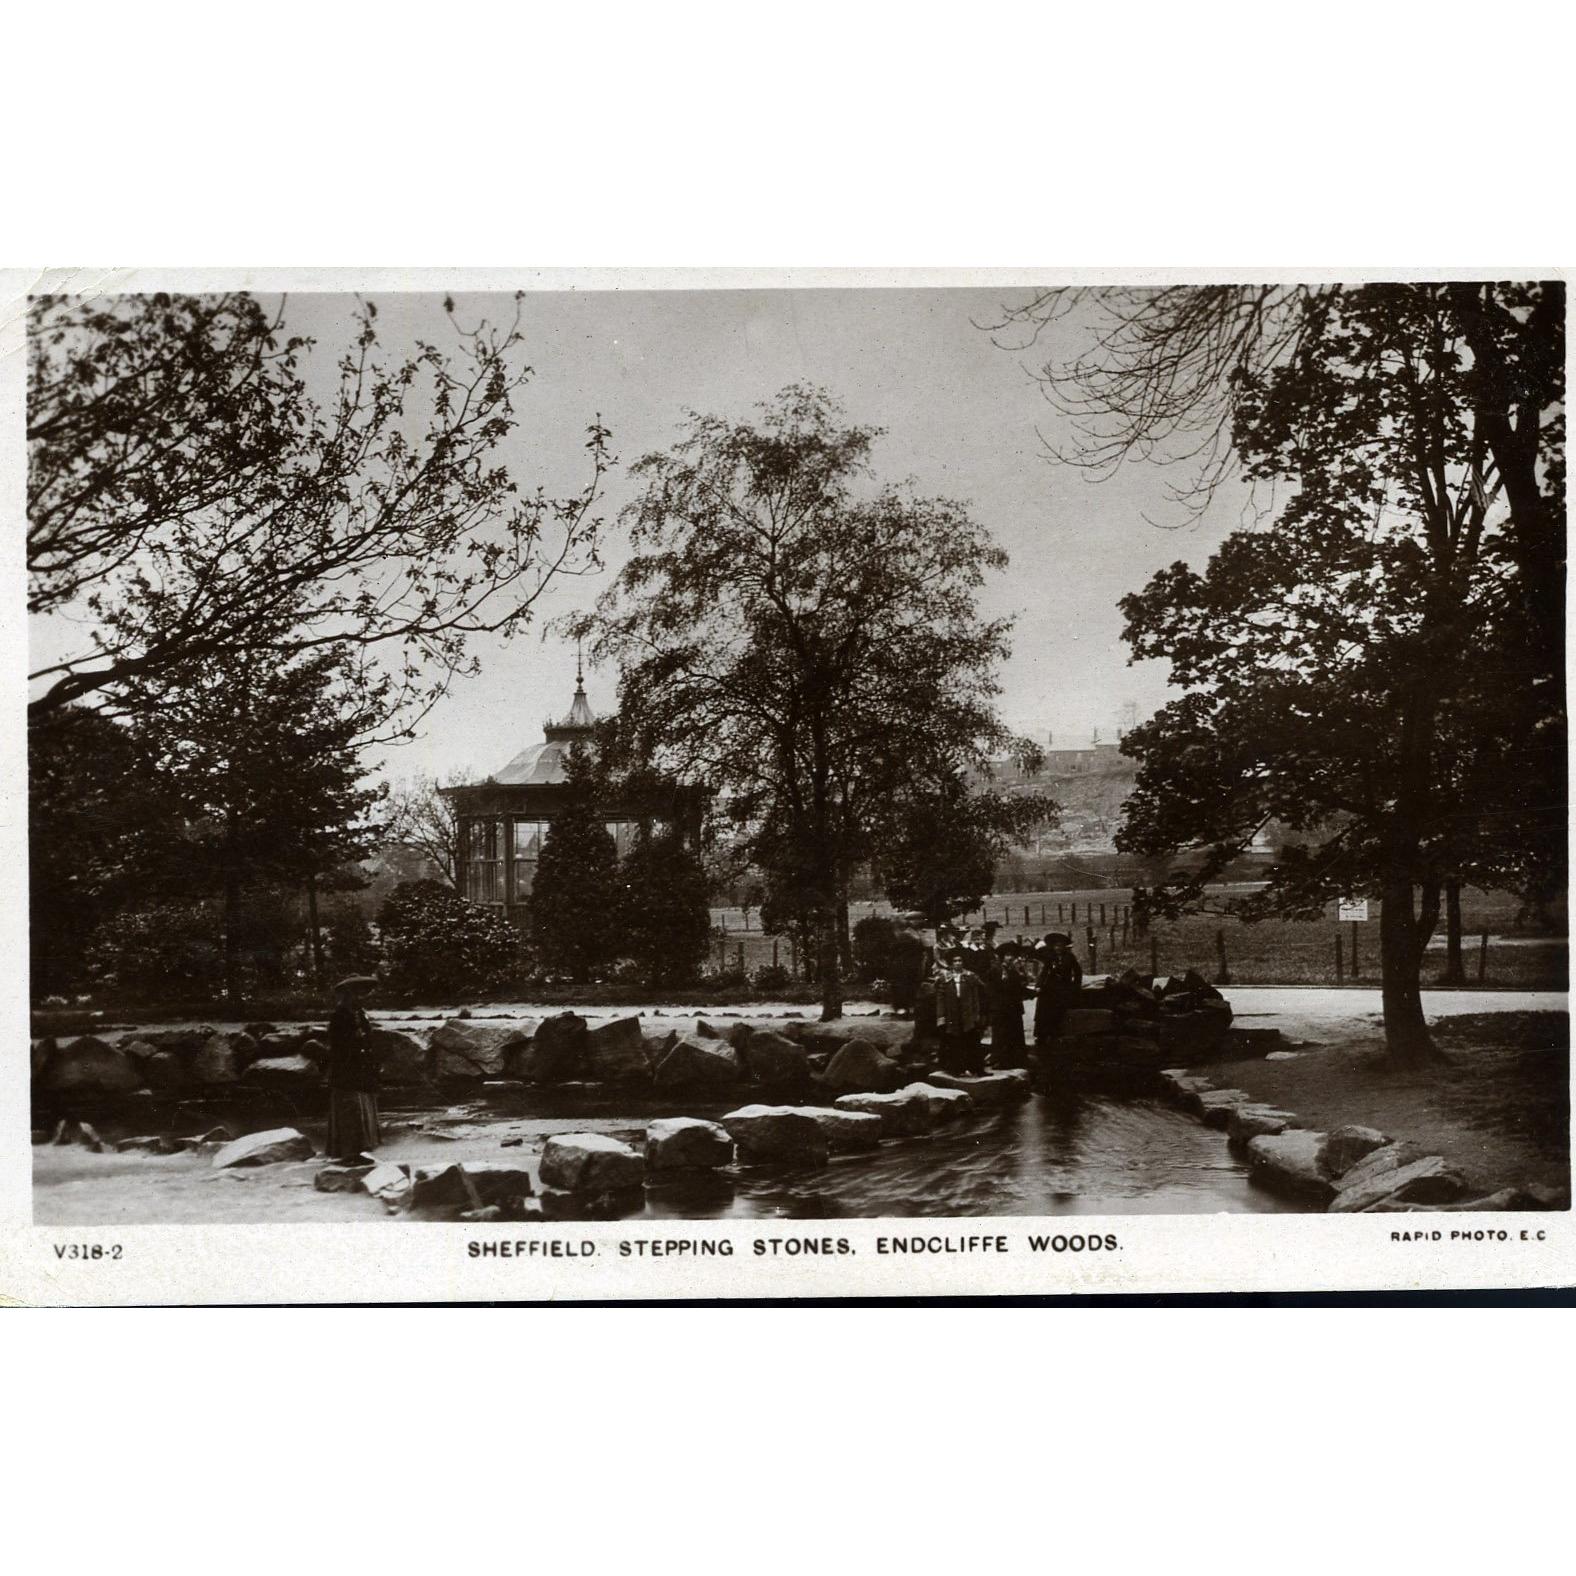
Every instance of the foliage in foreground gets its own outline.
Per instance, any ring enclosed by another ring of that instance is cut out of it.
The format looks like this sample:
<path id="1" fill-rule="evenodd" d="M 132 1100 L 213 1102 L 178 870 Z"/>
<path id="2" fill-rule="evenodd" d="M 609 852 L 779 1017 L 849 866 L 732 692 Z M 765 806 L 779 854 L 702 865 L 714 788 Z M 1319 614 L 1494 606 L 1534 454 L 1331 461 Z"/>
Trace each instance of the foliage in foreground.
<path id="1" fill-rule="evenodd" d="M 445 997 L 489 990 L 505 984 L 519 974 L 523 937 L 508 920 L 491 909 L 469 902 L 440 882 L 426 880 L 399 884 L 380 907 L 378 921 L 388 984 L 397 992 Z"/>

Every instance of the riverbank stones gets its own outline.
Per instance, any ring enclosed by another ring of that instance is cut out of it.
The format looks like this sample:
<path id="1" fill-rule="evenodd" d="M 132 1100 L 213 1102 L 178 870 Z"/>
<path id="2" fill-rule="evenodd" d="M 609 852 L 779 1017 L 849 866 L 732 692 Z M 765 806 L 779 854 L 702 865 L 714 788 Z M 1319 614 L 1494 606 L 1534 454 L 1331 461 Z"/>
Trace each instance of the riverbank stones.
<path id="1" fill-rule="evenodd" d="M 677 1117 L 654 1120 L 646 1129 L 645 1150 L 646 1164 L 650 1170 L 687 1170 L 719 1167 L 731 1163 L 734 1147 L 733 1140 L 727 1129 L 719 1124 L 697 1118 Z"/>
<path id="2" fill-rule="evenodd" d="M 830 1107 L 795 1107 L 815 1121 L 825 1135 L 830 1153 L 841 1153 L 870 1150 L 878 1146 L 884 1134 L 884 1126 L 880 1116 L 871 1113 L 837 1109 Z"/>
<path id="3" fill-rule="evenodd" d="M 943 1088 L 960 1090 L 969 1095 L 975 1105 L 983 1108 L 1003 1106 L 1028 1097 L 1030 1090 L 1029 1074 L 1025 1071 L 1016 1069 L 1005 1069 L 978 1075 L 956 1075 L 940 1071 L 930 1073 L 925 1081 L 929 1084 Z"/>
<path id="4" fill-rule="evenodd" d="M 1231 1110 L 1227 1123 L 1228 1140 L 1239 1146 L 1246 1146 L 1254 1137 L 1278 1135 L 1288 1129 L 1300 1126 L 1302 1121 L 1295 1113 L 1266 1105 L 1251 1104 L 1238 1106 Z"/>
<path id="5" fill-rule="evenodd" d="M 541 1157 L 540 1174 L 543 1185 L 570 1192 L 613 1192 L 640 1187 L 644 1181 L 645 1163 L 642 1157 L 626 1144 L 607 1135 L 588 1133 L 553 1135 L 547 1141 Z"/>
<path id="6" fill-rule="evenodd" d="M 825 1165 L 829 1149 L 827 1136 L 815 1118 L 802 1108 L 756 1104 L 740 1108 L 721 1116 L 721 1123 L 733 1139 L 742 1161 Z"/>
<path id="7" fill-rule="evenodd" d="M 810 1073 L 808 1054 L 803 1046 L 783 1036 L 770 1031 L 747 1032 L 733 1040 L 752 1079 L 769 1086 L 792 1086 L 807 1083 Z"/>
<path id="8" fill-rule="evenodd" d="M 1324 1173 L 1321 1162 L 1326 1134 L 1300 1129 L 1287 1129 L 1281 1133 L 1253 1138 L 1246 1147 L 1250 1179 L 1267 1189 L 1291 1196 L 1326 1202 L 1334 1196 L 1336 1189 Z"/>
<path id="9" fill-rule="evenodd" d="M 919 1081 L 900 1088 L 896 1093 L 917 1096 L 925 1101 L 932 1122 L 939 1122 L 960 1119 L 970 1114 L 974 1108 L 974 1101 L 971 1095 L 962 1090 L 938 1085 L 927 1081 Z"/>
<path id="10" fill-rule="evenodd" d="M 211 1164 L 214 1169 L 256 1166 L 309 1159 L 316 1153 L 311 1140 L 295 1129 L 286 1127 L 248 1134 L 224 1144 L 213 1156 Z"/>
<path id="11" fill-rule="evenodd" d="M 1465 1179 L 1440 1156 L 1428 1156 L 1395 1165 L 1389 1157 L 1400 1148 L 1393 1145 L 1372 1153 L 1350 1171 L 1328 1207 L 1331 1213 L 1363 1212 L 1383 1203 L 1396 1205 L 1449 1203 L 1459 1198 L 1466 1190 Z M 1365 1172 L 1370 1162 L 1377 1162 Z"/>
<path id="12" fill-rule="evenodd" d="M 905 1090 L 882 1093 L 866 1092 L 851 1093 L 839 1097 L 834 1103 L 837 1110 L 874 1115 L 881 1120 L 886 1136 L 915 1136 L 929 1131 L 933 1123 L 930 1101 L 911 1086 Z"/>
<path id="13" fill-rule="evenodd" d="M 739 1052 L 724 1040 L 685 1035 L 678 1037 L 656 1068 L 654 1077 L 657 1087 L 685 1089 L 727 1085 L 739 1081 L 741 1071 Z"/>
<path id="14" fill-rule="evenodd" d="M 852 1038 L 842 1043 L 833 1051 L 820 1077 L 824 1088 L 845 1092 L 890 1092 L 897 1088 L 903 1076 L 899 1065 L 873 1044 L 861 1038 Z M 832 1041 L 832 1036 L 806 1032 L 804 1042 L 809 1050 L 826 1049 L 819 1041 Z"/>
<path id="15" fill-rule="evenodd" d="M 42 1067 L 40 1082 L 43 1088 L 57 1093 L 122 1093 L 140 1088 L 143 1080 L 136 1063 L 119 1049 L 94 1036 L 83 1036 L 47 1054 Z"/>
<path id="16" fill-rule="evenodd" d="M 1390 1141 L 1386 1135 L 1369 1127 L 1349 1124 L 1333 1129 L 1329 1134 L 1323 1152 L 1322 1163 L 1325 1174 L 1333 1180 L 1339 1179 L 1367 1155 L 1387 1146 Z"/>
<path id="17" fill-rule="evenodd" d="M 640 1018 L 627 1016 L 601 1024 L 587 1031 L 584 1048 L 584 1071 L 587 1078 L 602 1082 L 623 1083 L 645 1081 L 651 1074 Z"/>

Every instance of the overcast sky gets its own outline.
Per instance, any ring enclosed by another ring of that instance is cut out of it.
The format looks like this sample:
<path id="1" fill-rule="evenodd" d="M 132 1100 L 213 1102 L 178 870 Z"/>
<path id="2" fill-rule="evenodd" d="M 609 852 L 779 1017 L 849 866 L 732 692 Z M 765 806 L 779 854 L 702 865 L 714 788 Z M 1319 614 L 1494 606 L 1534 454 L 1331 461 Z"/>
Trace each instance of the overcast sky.
<path id="1" fill-rule="evenodd" d="M 1046 458 L 1038 433 L 1067 435 L 1025 370 L 1044 361 L 1044 350 L 1010 354 L 973 323 L 992 319 L 1011 291 L 890 288 L 532 293 L 525 302 L 525 354 L 536 374 L 516 403 L 520 422 L 502 454 L 521 486 L 569 495 L 585 480 L 584 429 L 598 413 L 612 432 L 613 451 L 626 463 L 673 440 L 687 407 L 736 418 L 792 381 L 819 383 L 843 403 L 851 420 L 888 429 L 872 458 L 881 480 L 911 477 L 920 491 L 963 499 L 1010 555 L 1010 568 L 990 578 L 982 609 L 1016 618 L 1012 657 L 1002 672 L 1002 711 L 1011 725 L 1040 737 L 1113 736 L 1121 705 L 1131 699 L 1145 716 L 1167 697 L 1163 665 L 1128 666 L 1115 603 L 1178 556 L 1201 562 L 1238 519 L 1241 496 L 1221 497 L 1200 527 L 1159 530 L 1144 518 L 1180 519 L 1165 495 L 1169 471 L 1135 464 L 1100 484 Z M 591 603 L 609 576 L 563 583 L 540 604 L 537 624 L 523 636 L 481 644 L 482 676 L 461 681 L 427 718 L 419 742 L 389 751 L 383 763 L 393 775 L 468 767 L 485 776 L 540 736 L 542 719 L 567 709 L 573 686 L 574 652 L 540 636 L 548 617 Z M 452 344 L 440 294 L 377 294 L 379 337 L 393 354 L 416 336 Z M 287 327 L 316 336 L 324 375 L 348 339 L 353 302 L 343 296 L 297 294 L 288 302 Z M 511 315 L 509 297 L 456 296 L 458 320 Z M 599 713 L 613 705 L 615 674 L 592 672 L 586 686 Z M 633 490 L 622 466 L 607 481 L 606 512 L 611 518 Z M 609 575 L 624 555 L 621 531 L 608 542 Z"/>

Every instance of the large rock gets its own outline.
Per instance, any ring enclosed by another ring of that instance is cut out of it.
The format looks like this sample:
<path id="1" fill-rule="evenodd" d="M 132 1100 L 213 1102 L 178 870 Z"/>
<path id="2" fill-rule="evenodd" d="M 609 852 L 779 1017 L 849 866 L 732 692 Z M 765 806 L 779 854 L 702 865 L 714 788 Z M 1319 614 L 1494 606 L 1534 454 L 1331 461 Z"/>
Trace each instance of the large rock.
<path id="1" fill-rule="evenodd" d="M 867 1150 L 877 1147 L 886 1132 L 882 1117 L 872 1113 L 823 1107 L 793 1107 L 811 1117 L 823 1132 L 831 1154 Z"/>
<path id="2" fill-rule="evenodd" d="M 238 1082 L 240 1069 L 232 1036 L 216 1032 L 207 1038 L 191 1056 L 187 1066 L 187 1074 L 192 1083 L 204 1086 L 216 1086 Z"/>
<path id="3" fill-rule="evenodd" d="M 368 1044 L 378 1061 L 378 1073 L 381 1084 L 393 1086 L 421 1084 L 428 1081 L 431 1055 L 416 1038 L 403 1032 L 384 1028 L 374 1028 Z"/>
<path id="4" fill-rule="evenodd" d="M 912 1136 L 929 1131 L 933 1123 L 930 1102 L 926 1096 L 915 1092 L 915 1085 L 901 1092 L 857 1092 L 839 1096 L 835 1103 L 836 1109 L 875 1115 L 881 1119 L 886 1136 Z"/>
<path id="5" fill-rule="evenodd" d="M 562 1012 L 534 1025 L 528 1045 L 520 1046 L 510 1059 L 509 1075 L 532 1083 L 547 1084 L 578 1080 L 586 1077 L 588 1028 L 586 1019 L 577 1013 Z"/>
<path id="6" fill-rule="evenodd" d="M 253 1062 L 244 1072 L 241 1079 L 242 1083 L 269 1087 L 304 1087 L 317 1085 L 321 1080 L 321 1072 L 317 1063 L 303 1054 L 285 1057 L 269 1058 Z"/>
<path id="7" fill-rule="evenodd" d="M 1210 1080 L 1183 1068 L 1160 1069 L 1159 1078 L 1168 1095 L 1178 1103 L 1191 1108 L 1191 1102 L 1194 1096 L 1214 1087 Z"/>
<path id="8" fill-rule="evenodd" d="M 30 1049 L 30 1073 L 33 1080 L 37 1081 L 41 1079 L 43 1070 L 49 1059 L 58 1049 L 58 1041 L 52 1036 L 32 1039 Z M 129 1048 L 122 1044 L 121 1049 L 129 1054 Z"/>
<path id="9" fill-rule="evenodd" d="M 974 1109 L 973 1098 L 966 1092 L 959 1089 L 941 1086 L 925 1081 L 908 1084 L 895 1093 L 915 1095 L 925 1101 L 931 1120 L 937 1122 L 958 1119 L 969 1115 Z"/>
<path id="10" fill-rule="evenodd" d="M 978 1075 L 956 1075 L 937 1070 L 927 1075 L 926 1082 L 940 1087 L 961 1090 L 969 1095 L 977 1107 L 986 1108 L 1003 1106 L 1028 1097 L 1030 1090 L 1029 1074 L 1019 1069 L 1005 1069 Z"/>
<path id="11" fill-rule="evenodd" d="M 614 1192 L 641 1187 L 644 1179 L 645 1163 L 641 1156 L 621 1141 L 602 1134 L 576 1133 L 552 1136 L 544 1147 L 540 1167 L 541 1180 L 544 1185 L 572 1192 Z"/>
<path id="12" fill-rule="evenodd" d="M 1058 1033 L 1058 1039 L 1077 1038 L 1083 1036 L 1115 1033 L 1121 1026 L 1121 1021 L 1115 1011 L 1095 1008 L 1072 1008 L 1064 1014 Z"/>
<path id="13" fill-rule="evenodd" d="M 216 1169 L 251 1166 L 309 1159 L 316 1153 L 311 1140 L 295 1129 L 286 1127 L 248 1134 L 223 1145 L 212 1158 L 212 1166 Z"/>
<path id="14" fill-rule="evenodd" d="M 723 1166 L 732 1162 L 734 1142 L 726 1128 L 716 1123 L 695 1118 L 677 1117 L 653 1120 L 647 1128 L 645 1154 L 648 1168 L 654 1170 L 685 1170 Z"/>
<path id="15" fill-rule="evenodd" d="M 733 1138 L 741 1159 L 751 1162 L 825 1165 L 828 1153 L 828 1139 L 820 1124 L 802 1108 L 754 1104 L 725 1114 L 720 1121 Z"/>
<path id="16" fill-rule="evenodd" d="M 377 1168 L 376 1161 L 357 1164 L 334 1164 L 321 1168 L 315 1173 L 313 1181 L 314 1189 L 323 1192 L 361 1192 L 363 1179 Z"/>
<path id="17" fill-rule="evenodd" d="M 1256 1137 L 1246 1146 L 1250 1179 L 1273 1191 L 1297 1197 L 1326 1201 L 1334 1195 L 1335 1189 L 1324 1173 L 1321 1164 L 1325 1133 L 1290 1128 L 1279 1134 Z"/>
<path id="18" fill-rule="evenodd" d="M 519 1024 L 482 1022 L 455 1018 L 447 1021 L 430 1032 L 429 1045 L 433 1054 L 435 1075 L 441 1080 L 465 1080 L 503 1076 L 510 1043 L 522 1038 Z"/>
<path id="19" fill-rule="evenodd" d="M 1149 1025 L 1165 1047 L 1173 1053 L 1189 1060 L 1206 1059 L 1223 1049 L 1232 1021 L 1231 1009 L 1223 1003 L 1212 1003 L 1191 1011 L 1165 1011 Z"/>
<path id="20" fill-rule="evenodd" d="M 1418 1155 L 1403 1143 L 1395 1142 L 1373 1151 L 1354 1164 L 1336 1183 L 1337 1192 L 1364 1185 L 1382 1175 L 1395 1170 Z"/>
<path id="21" fill-rule="evenodd" d="M 362 1189 L 391 1208 L 398 1207 L 408 1199 L 412 1185 L 411 1177 L 405 1167 L 389 1163 L 381 1163 L 359 1180 Z"/>
<path id="22" fill-rule="evenodd" d="M 733 1043 L 739 1048 L 751 1078 L 769 1086 L 793 1086 L 807 1082 L 810 1072 L 808 1054 L 803 1046 L 781 1035 L 768 1031 L 758 1031 L 748 1035 L 741 1046 L 737 1039 Z"/>
<path id="23" fill-rule="evenodd" d="M 1348 1124 L 1333 1129 L 1328 1136 L 1322 1158 L 1324 1173 L 1333 1180 L 1340 1178 L 1366 1156 L 1388 1145 L 1390 1140 L 1382 1133 L 1369 1127 Z"/>
<path id="24" fill-rule="evenodd" d="M 500 1159 L 468 1159 L 459 1163 L 483 1206 L 526 1197 L 533 1193 L 532 1178 L 524 1165 Z"/>
<path id="25" fill-rule="evenodd" d="M 461 1163 L 416 1168 L 411 1178 L 409 1204 L 412 1209 L 444 1208 L 480 1208 L 481 1201 L 474 1185 Z"/>
<path id="26" fill-rule="evenodd" d="M 1361 1212 L 1372 1208 L 1381 1202 L 1426 1204 L 1449 1203 L 1465 1193 L 1465 1180 L 1439 1156 L 1427 1156 L 1410 1162 L 1377 1170 L 1355 1184 L 1341 1187 L 1330 1206 L 1331 1213 Z"/>
<path id="27" fill-rule="evenodd" d="M 151 1031 L 139 1031 L 137 1038 L 159 1050 L 171 1051 L 184 1057 L 193 1054 L 218 1032 L 212 1025 L 196 1024 Z"/>
<path id="28" fill-rule="evenodd" d="M 129 1092 L 142 1086 L 142 1078 L 134 1061 L 119 1049 L 94 1036 L 84 1036 L 56 1049 L 45 1063 L 40 1080 L 43 1088 L 54 1092 L 113 1093 Z"/>
<path id="29" fill-rule="evenodd" d="M 1232 1108 L 1227 1123 L 1228 1140 L 1240 1146 L 1245 1146 L 1255 1137 L 1276 1135 L 1301 1124 L 1295 1113 L 1265 1105 L 1251 1104 Z"/>
<path id="30" fill-rule="evenodd" d="M 640 1017 L 628 1016 L 601 1024 L 589 1030 L 585 1038 L 585 1075 L 594 1080 L 616 1083 L 642 1081 L 650 1076 Z"/>
<path id="31" fill-rule="evenodd" d="M 723 1039 L 704 1040 L 686 1035 L 678 1038 L 656 1068 L 654 1081 L 661 1088 L 695 1088 L 727 1085 L 738 1081 L 741 1072 L 739 1053 Z"/>
<path id="32" fill-rule="evenodd" d="M 902 1068 L 875 1045 L 861 1038 L 846 1040 L 832 1055 L 820 1079 L 827 1089 L 848 1092 L 892 1092 L 902 1081 Z M 804 1042 L 809 1050 L 817 1049 L 810 1041 L 825 1037 L 806 1034 Z"/>
<path id="33" fill-rule="evenodd" d="M 1254 1104 L 1253 1098 L 1244 1091 L 1237 1089 L 1216 1089 L 1201 1092 L 1196 1096 L 1198 1113 L 1206 1126 L 1224 1130 L 1229 1127 L 1230 1117 L 1235 1110 Z"/>

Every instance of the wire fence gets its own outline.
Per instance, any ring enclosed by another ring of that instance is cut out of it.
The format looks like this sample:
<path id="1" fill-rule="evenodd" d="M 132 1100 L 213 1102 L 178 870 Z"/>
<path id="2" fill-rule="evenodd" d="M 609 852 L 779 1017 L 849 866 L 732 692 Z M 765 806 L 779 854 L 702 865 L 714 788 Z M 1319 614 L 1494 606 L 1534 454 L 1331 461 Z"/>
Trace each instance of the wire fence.
<path id="1" fill-rule="evenodd" d="M 1191 967 L 1218 984 L 1377 986 L 1380 978 L 1378 902 L 1370 903 L 1368 921 L 1340 921 L 1333 903 L 1318 920 L 1269 919 L 1250 924 L 1225 911 L 1143 923 L 1134 915 L 1131 889 L 1092 890 L 1019 894 L 993 899 L 958 921 L 963 925 L 997 924 L 997 940 L 1035 941 L 1049 929 L 1068 932 L 1087 973 L 1180 974 Z M 1568 943 L 1563 900 L 1533 923 L 1513 894 L 1468 891 L 1463 894 L 1462 985 L 1562 991 L 1568 988 Z M 735 907 L 714 909 L 713 966 L 751 973 L 773 964 L 799 976 L 802 962 L 789 940 L 760 931 L 758 912 Z M 1424 958 L 1423 984 L 1441 984 L 1448 969 L 1442 921 Z M 891 916 L 889 902 L 854 903 L 849 914 L 852 925 L 870 915 Z M 1212 889 L 1210 900 L 1224 906 L 1255 889 L 1247 885 Z"/>

